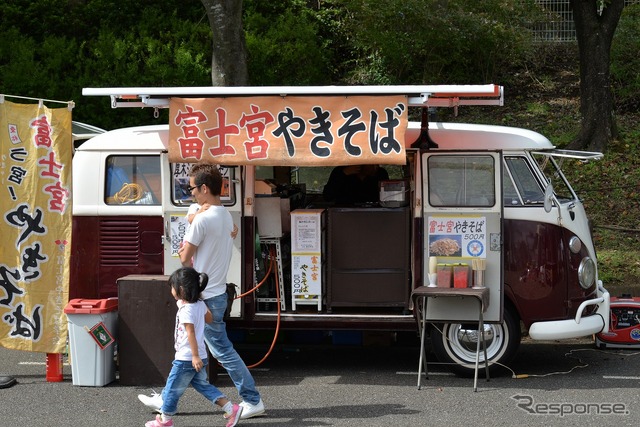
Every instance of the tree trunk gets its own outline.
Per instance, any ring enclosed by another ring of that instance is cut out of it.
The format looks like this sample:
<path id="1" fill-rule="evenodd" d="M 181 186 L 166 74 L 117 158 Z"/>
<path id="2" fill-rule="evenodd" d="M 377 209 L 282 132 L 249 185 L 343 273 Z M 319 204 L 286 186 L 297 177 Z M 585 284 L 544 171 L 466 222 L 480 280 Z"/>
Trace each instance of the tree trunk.
<path id="1" fill-rule="evenodd" d="M 624 0 L 611 0 L 600 13 L 597 0 L 571 0 L 573 11 L 579 51 L 580 77 L 580 89 L 581 101 L 580 110 L 582 118 L 581 129 L 575 141 L 570 144 L 569 148 L 597 151 L 604 151 L 611 140 L 616 137 L 616 129 L 614 116 L 613 101 L 610 85 L 610 53 L 613 36 L 624 7 Z"/>
<path id="2" fill-rule="evenodd" d="M 248 79 L 247 60 L 242 20 L 242 0 L 201 0 L 206 10 L 213 38 L 212 68 L 212 86 L 248 86 Z"/>

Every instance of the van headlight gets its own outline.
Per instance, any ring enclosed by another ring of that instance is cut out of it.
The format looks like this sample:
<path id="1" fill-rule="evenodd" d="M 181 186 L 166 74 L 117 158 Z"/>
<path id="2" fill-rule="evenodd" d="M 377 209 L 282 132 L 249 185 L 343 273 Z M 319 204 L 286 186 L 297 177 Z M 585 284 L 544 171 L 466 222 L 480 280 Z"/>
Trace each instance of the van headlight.
<path id="1" fill-rule="evenodd" d="M 569 245 L 568 245 L 572 253 L 577 254 L 579 253 L 582 246 L 582 242 L 581 241 L 577 236 L 573 236 L 569 241 Z"/>
<path id="2" fill-rule="evenodd" d="M 596 267 L 594 261 L 590 257 L 586 257 L 582 259 L 578 268 L 578 276 L 580 285 L 583 289 L 587 289 L 593 285 L 595 281 L 596 271 Z"/>

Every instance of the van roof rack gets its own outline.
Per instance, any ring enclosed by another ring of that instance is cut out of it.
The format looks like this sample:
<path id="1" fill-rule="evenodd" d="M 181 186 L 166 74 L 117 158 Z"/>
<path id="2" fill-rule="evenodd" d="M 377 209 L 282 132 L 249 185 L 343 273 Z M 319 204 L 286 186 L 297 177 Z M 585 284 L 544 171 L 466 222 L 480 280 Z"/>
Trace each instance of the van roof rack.
<path id="1" fill-rule="evenodd" d="M 491 105 L 502 106 L 504 99 L 504 87 L 493 84 L 484 85 L 404 85 L 350 86 L 293 86 L 189 87 L 142 87 L 84 88 L 82 92 L 83 96 L 110 96 L 112 108 L 134 107 L 139 108 L 149 107 L 154 108 L 169 108 L 170 98 L 196 98 L 274 96 L 282 97 L 291 96 L 363 96 L 406 95 L 408 107 L 456 107 L 466 105 Z"/>

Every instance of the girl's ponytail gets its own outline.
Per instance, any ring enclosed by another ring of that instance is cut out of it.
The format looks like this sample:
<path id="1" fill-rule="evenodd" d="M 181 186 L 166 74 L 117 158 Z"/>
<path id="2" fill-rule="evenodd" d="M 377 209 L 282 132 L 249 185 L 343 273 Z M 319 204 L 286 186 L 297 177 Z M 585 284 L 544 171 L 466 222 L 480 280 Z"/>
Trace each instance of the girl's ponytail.
<path id="1" fill-rule="evenodd" d="M 174 289 L 177 297 L 191 303 L 197 302 L 202 292 L 206 288 L 208 281 L 208 276 L 204 273 L 199 273 L 191 267 L 181 267 L 172 273 L 168 281 L 169 285 Z"/>
<path id="2" fill-rule="evenodd" d="M 208 283 L 208 275 L 205 273 L 200 273 L 199 276 L 199 282 L 198 293 L 202 293 L 205 289 Z"/>

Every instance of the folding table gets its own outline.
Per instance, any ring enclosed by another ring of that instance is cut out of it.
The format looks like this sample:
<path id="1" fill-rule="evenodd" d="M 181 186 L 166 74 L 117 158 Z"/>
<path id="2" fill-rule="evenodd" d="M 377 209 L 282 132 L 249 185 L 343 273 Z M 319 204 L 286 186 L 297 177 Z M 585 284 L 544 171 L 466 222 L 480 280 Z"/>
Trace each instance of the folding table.
<path id="1" fill-rule="evenodd" d="M 421 340 L 418 376 L 418 389 L 421 389 L 421 377 L 423 364 L 424 362 L 425 375 L 428 379 L 428 371 L 425 350 L 425 345 L 428 299 L 445 298 L 474 298 L 478 303 L 478 335 L 475 361 L 474 382 L 474 391 L 477 391 L 477 383 L 479 362 L 480 346 L 481 340 L 483 345 L 486 376 L 487 381 L 490 380 L 485 338 L 483 314 L 487 310 L 490 300 L 490 291 L 488 287 L 478 288 L 452 288 L 421 286 L 413 290 L 411 297 L 413 302 L 414 310 L 414 314 L 417 322 Z M 460 319 L 438 319 L 439 321 L 450 322 L 455 322 Z"/>

